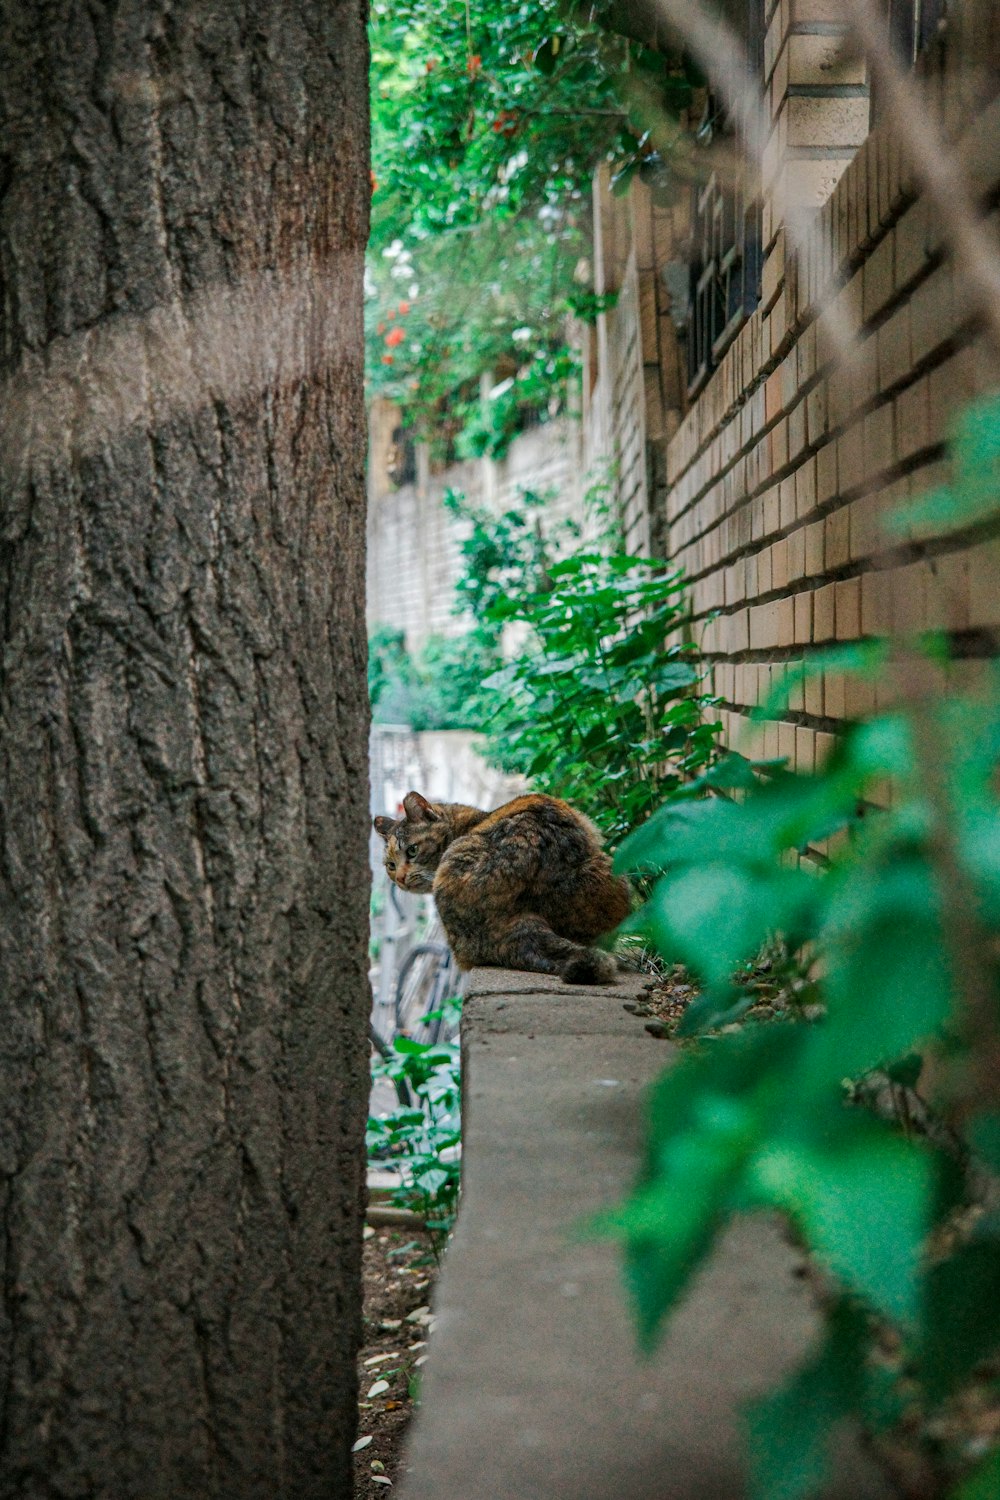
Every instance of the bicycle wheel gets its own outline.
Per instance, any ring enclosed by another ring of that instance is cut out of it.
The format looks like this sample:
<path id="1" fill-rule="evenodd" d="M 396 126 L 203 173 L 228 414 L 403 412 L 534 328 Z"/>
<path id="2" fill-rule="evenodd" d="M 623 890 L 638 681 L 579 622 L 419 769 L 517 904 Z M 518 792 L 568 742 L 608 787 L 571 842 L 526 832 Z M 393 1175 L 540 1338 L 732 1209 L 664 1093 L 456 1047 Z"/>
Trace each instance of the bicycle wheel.
<path id="1" fill-rule="evenodd" d="M 431 942 L 417 945 L 408 953 L 400 969 L 397 981 L 395 1001 L 396 1032 L 419 1042 L 434 1043 L 440 1032 L 440 1020 L 426 1021 L 427 1015 L 437 1009 L 446 997 L 441 984 L 442 975 L 451 970 L 451 955 L 447 944 Z"/>

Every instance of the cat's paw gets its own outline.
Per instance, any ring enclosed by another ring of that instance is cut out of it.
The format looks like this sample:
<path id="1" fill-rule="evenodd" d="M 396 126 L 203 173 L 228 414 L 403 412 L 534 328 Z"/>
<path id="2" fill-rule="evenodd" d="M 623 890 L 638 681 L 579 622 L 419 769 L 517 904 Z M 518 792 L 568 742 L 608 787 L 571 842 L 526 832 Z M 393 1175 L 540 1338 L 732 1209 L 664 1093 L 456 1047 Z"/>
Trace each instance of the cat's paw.
<path id="1" fill-rule="evenodd" d="M 617 973 L 617 962 L 613 955 L 600 950 L 592 949 L 579 952 L 566 961 L 561 970 L 561 978 L 568 984 L 588 985 L 595 984 L 615 984 Z"/>

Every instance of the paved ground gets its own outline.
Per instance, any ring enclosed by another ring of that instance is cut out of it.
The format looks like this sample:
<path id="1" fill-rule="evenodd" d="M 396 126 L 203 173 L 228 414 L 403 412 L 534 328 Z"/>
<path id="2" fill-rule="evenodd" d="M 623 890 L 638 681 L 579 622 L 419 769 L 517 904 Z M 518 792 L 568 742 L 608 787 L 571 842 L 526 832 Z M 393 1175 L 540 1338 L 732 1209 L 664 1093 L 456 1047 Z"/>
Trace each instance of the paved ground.
<path id="1" fill-rule="evenodd" d="M 577 1236 L 583 1217 L 621 1197 L 633 1174 L 641 1092 L 673 1052 L 621 1007 L 642 981 L 625 979 L 613 991 L 574 989 L 530 975 L 484 970 L 474 974 L 465 1008 L 464 1202 L 436 1300 L 437 1320 L 402 1494 L 405 1500 L 725 1500 L 745 1494 L 739 1411 L 744 1402 L 776 1381 L 809 1342 L 818 1326 L 806 1290 L 795 1272 L 798 1259 L 769 1220 L 746 1220 L 733 1227 L 675 1319 L 661 1351 L 647 1363 L 640 1359 L 621 1290 L 616 1248 Z M 830 1500 L 884 1500 L 889 1492 L 848 1434 L 844 1436 Z"/>

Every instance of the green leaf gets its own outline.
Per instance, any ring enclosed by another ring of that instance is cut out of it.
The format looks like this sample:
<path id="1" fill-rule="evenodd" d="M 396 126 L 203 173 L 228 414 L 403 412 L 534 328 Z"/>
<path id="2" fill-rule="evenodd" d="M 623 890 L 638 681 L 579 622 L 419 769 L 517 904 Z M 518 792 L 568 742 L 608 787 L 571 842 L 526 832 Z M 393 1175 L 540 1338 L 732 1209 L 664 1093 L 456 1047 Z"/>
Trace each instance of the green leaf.
<path id="1" fill-rule="evenodd" d="M 931 1195 L 930 1156 L 870 1121 L 860 1120 L 843 1129 L 825 1148 L 791 1136 L 766 1147 L 755 1162 L 754 1178 L 764 1200 L 784 1208 L 794 1216 L 823 1262 L 848 1288 L 867 1300 L 874 1308 L 897 1321 L 911 1324 L 918 1310 L 918 1268 L 923 1239 L 929 1226 Z"/>
<path id="2" fill-rule="evenodd" d="M 996 1500 L 1000 1493 L 1000 1447 L 998 1447 L 979 1465 L 971 1476 L 953 1492 L 951 1500 Z"/>
<path id="3" fill-rule="evenodd" d="M 932 1399 L 940 1399 L 969 1377 L 978 1362 L 994 1354 L 1000 1346 L 1000 1240 L 984 1235 L 961 1247 L 955 1254 L 930 1269 L 927 1278 L 923 1345 L 923 1376 Z"/>
<path id="4" fill-rule="evenodd" d="M 817 1493 L 829 1472 L 830 1444 L 837 1424 L 853 1410 L 858 1398 L 858 1373 L 862 1365 L 866 1340 L 863 1320 L 857 1311 L 842 1301 L 833 1312 L 823 1346 L 816 1360 L 797 1371 L 783 1388 L 753 1404 L 747 1411 L 751 1464 L 751 1493 L 755 1500 L 799 1500 Z"/>

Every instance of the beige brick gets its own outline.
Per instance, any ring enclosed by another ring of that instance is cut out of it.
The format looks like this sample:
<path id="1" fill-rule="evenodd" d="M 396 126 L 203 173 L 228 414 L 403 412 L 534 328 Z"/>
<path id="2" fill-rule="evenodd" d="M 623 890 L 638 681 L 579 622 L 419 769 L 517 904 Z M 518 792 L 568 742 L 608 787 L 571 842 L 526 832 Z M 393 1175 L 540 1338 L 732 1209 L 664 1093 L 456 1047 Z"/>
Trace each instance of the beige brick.
<path id="1" fill-rule="evenodd" d="M 804 711 L 811 716 L 821 717 L 824 711 L 823 696 L 823 678 L 821 673 L 815 672 L 805 678 L 803 686 L 804 694 Z"/>
<path id="2" fill-rule="evenodd" d="M 777 646 L 784 647 L 793 644 L 795 638 L 794 617 L 794 600 L 791 595 L 777 600 Z"/>
<path id="3" fill-rule="evenodd" d="M 727 650 L 732 654 L 749 650 L 749 609 L 743 609 L 728 617 L 727 642 Z"/>
<path id="4" fill-rule="evenodd" d="M 931 562 L 928 580 L 928 622 L 930 627 L 958 631 L 970 628 L 969 556 L 964 552 L 940 555 Z"/>
<path id="5" fill-rule="evenodd" d="M 895 402 L 896 443 L 899 459 L 904 460 L 928 446 L 931 441 L 929 391 L 929 381 L 926 374 L 897 395 Z"/>
<path id="6" fill-rule="evenodd" d="M 870 479 L 892 467 L 895 461 L 895 430 L 894 407 L 891 401 L 868 413 L 864 421 L 864 463 L 866 478 Z"/>
<path id="7" fill-rule="evenodd" d="M 809 644 L 812 640 L 812 604 L 813 596 L 812 591 L 806 590 L 794 595 L 794 639 L 796 644 Z"/>
<path id="8" fill-rule="evenodd" d="M 814 456 L 801 464 L 794 474 L 795 500 L 795 517 L 802 519 L 812 513 L 817 503 L 817 461 Z"/>
<path id="9" fill-rule="evenodd" d="M 816 765 L 817 769 L 826 761 L 833 752 L 836 744 L 836 736 L 827 732 L 820 731 L 816 732 Z"/>
<path id="10" fill-rule="evenodd" d="M 806 414 L 807 444 L 811 448 L 815 448 L 824 440 L 828 427 L 827 398 L 827 382 L 821 379 L 805 398 Z"/>
<path id="11" fill-rule="evenodd" d="M 903 636 L 913 635 L 924 631 L 927 623 L 927 608 L 925 580 L 925 564 L 917 562 L 895 570 L 889 575 L 892 612 L 892 629 L 895 634 Z"/>
<path id="12" fill-rule="evenodd" d="M 786 467 L 788 462 L 788 430 L 787 419 L 783 419 L 775 425 L 770 434 L 771 472 L 775 473 Z"/>
<path id="13" fill-rule="evenodd" d="M 956 319 L 953 304 L 953 278 L 950 266 L 945 265 L 938 268 L 914 291 L 911 302 L 913 360 L 918 363 L 939 348 L 955 331 Z"/>
<path id="14" fill-rule="evenodd" d="M 844 27 L 844 11 L 842 0 L 792 0 L 791 20 L 793 24 L 820 22 L 825 26 L 835 24 Z"/>
<path id="15" fill-rule="evenodd" d="M 788 558 L 788 546 L 787 539 L 782 539 L 774 543 L 771 552 L 771 560 L 772 568 L 771 587 L 775 590 L 786 589 L 789 579 Z M 787 644 L 787 642 L 780 642 L 780 644 Z"/>
<path id="16" fill-rule="evenodd" d="M 928 377 L 928 398 L 930 433 L 937 440 L 947 434 L 953 422 L 956 412 L 976 394 L 978 384 L 975 352 L 970 349 L 962 349 L 941 365 L 931 371 Z"/>
<path id="17" fill-rule="evenodd" d="M 885 505 L 881 492 L 858 497 L 850 506 L 850 561 L 866 559 L 886 549 L 887 539 L 882 523 Z"/>
<path id="18" fill-rule="evenodd" d="M 865 636 L 879 636 L 887 634 L 891 628 L 892 618 L 891 597 L 889 582 L 891 575 L 884 571 L 873 571 L 861 575 L 862 631 Z"/>
<path id="19" fill-rule="evenodd" d="M 750 618 L 750 650 L 772 650 L 777 644 L 777 603 L 773 602 L 752 606 L 749 612 Z"/>
<path id="20" fill-rule="evenodd" d="M 787 760 L 790 766 L 794 766 L 796 747 L 796 732 L 794 724 L 779 721 L 778 728 L 778 755 Z"/>
<path id="21" fill-rule="evenodd" d="M 855 577 L 836 582 L 835 612 L 836 638 L 842 642 L 857 639 L 861 633 L 861 599 L 860 578 Z"/>
<path id="22" fill-rule="evenodd" d="M 796 726 L 796 743 L 795 766 L 798 772 L 804 774 L 812 774 L 815 767 L 815 731 L 803 726 Z"/>
<path id="23" fill-rule="evenodd" d="M 822 520 L 805 527 L 805 534 L 806 574 L 811 577 L 820 576 L 825 570 L 825 528 Z"/>
<path id="24" fill-rule="evenodd" d="M 835 638 L 835 584 L 831 583 L 822 587 L 815 591 L 813 605 L 813 639 L 817 642 L 826 642 Z"/>
<path id="25" fill-rule="evenodd" d="M 853 156 L 852 147 L 844 146 L 844 156 L 827 157 L 816 159 L 794 159 L 787 162 L 784 175 L 784 189 L 790 201 L 805 209 L 818 207 L 829 199 Z"/>
<path id="26" fill-rule="evenodd" d="M 872 252 L 863 268 L 863 317 L 866 324 L 878 316 L 892 299 L 895 287 L 894 278 L 895 232 L 890 230 Z"/>
<path id="27" fill-rule="evenodd" d="M 928 213 L 926 199 L 920 199 L 903 216 L 896 227 L 896 253 L 895 272 L 897 289 L 903 289 L 922 272 L 927 262 Z"/>
<path id="28" fill-rule="evenodd" d="M 796 583 L 805 576 L 805 530 L 802 526 L 790 533 L 786 539 L 788 558 L 788 583 Z"/>
<path id="29" fill-rule="evenodd" d="M 779 491 L 779 523 L 781 527 L 785 528 L 793 524 L 796 517 L 796 480 L 794 474 L 783 479 L 780 484 Z"/>
<path id="30" fill-rule="evenodd" d="M 969 623 L 972 628 L 989 628 L 1000 624 L 1000 540 L 991 540 L 970 549 L 967 554 Z"/>
<path id="31" fill-rule="evenodd" d="M 795 84 L 843 85 L 864 83 L 865 78 L 864 61 L 843 35 L 812 35 L 792 34 L 787 43 L 789 78 Z"/>
<path id="32" fill-rule="evenodd" d="M 757 556 L 757 574 L 758 594 L 763 595 L 770 593 L 774 587 L 772 574 L 773 570 L 773 555 L 771 547 L 766 547 Z"/>
<path id="33" fill-rule="evenodd" d="M 846 566 L 850 557 L 850 507 L 842 506 L 825 518 L 824 527 L 825 531 L 824 546 L 825 568 L 827 572 Z"/>
<path id="34" fill-rule="evenodd" d="M 789 461 L 794 462 L 804 450 L 806 446 L 806 408 L 804 402 L 800 402 L 789 412 L 788 420 Z"/>
<path id="35" fill-rule="evenodd" d="M 764 498 L 764 535 L 769 536 L 779 530 L 781 525 L 780 488 L 776 485 L 766 492 Z"/>
<path id="36" fill-rule="evenodd" d="M 840 672 L 825 672 L 823 679 L 824 713 L 828 717 L 840 719 L 845 718 L 845 693 L 844 674 Z"/>
<path id="37" fill-rule="evenodd" d="M 857 720 L 875 712 L 875 696 L 873 683 L 853 673 L 844 676 L 844 714 L 848 719 Z"/>
<path id="38" fill-rule="evenodd" d="M 892 316 L 879 328 L 877 335 L 878 367 L 878 380 L 880 392 L 885 392 L 907 377 L 912 367 L 911 324 L 910 308 L 908 303 L 896 309 Z"/>
<path id="39" fill-rule="evenodd" d="M 815 499 L 818 504 L 825 505 L 838 494 L 838 475 L 837 452 L 838 446 L 836 441 L 830 441 L 823 445 L 816 456 L 816 482 Z"/>
<path id="40" fill-rule="evenodd" d="M 845 494 L 859 487 L 865 479 L 864 422 L 858 421 L 837 439 L 837 460 L 840 494 Z"/>

